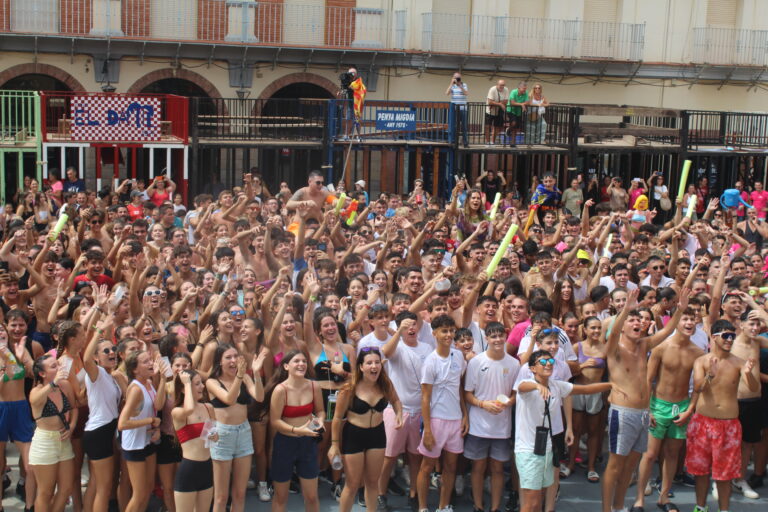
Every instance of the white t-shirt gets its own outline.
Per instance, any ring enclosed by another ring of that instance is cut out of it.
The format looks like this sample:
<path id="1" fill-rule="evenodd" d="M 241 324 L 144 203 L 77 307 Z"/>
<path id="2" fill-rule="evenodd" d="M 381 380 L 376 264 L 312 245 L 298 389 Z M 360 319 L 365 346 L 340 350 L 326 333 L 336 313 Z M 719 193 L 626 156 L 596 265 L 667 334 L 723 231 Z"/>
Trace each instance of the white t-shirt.
<path id="1" fill-rule="evenodd" d="M 119 386 L 113 377 L 103 368 L 99 366 L 97 379 L 94 383 L 86 374 L 85 383 L 87 391 L 89 410 L 90 410 L 87 421 L 84 428 L 85 431 L 92 431 L 111 422 L 119 416 L 119 404 L 122 392 Z"/>
<path id="2" fill-rule="evenodd" d="M 422 343 L 429 345 L 433 349 L 434 349 L 436 341 L 433 335 L 431 327 L 428 322 L 422 320 L 422 325 L 417 334 L 417 340 Z M 388 326 L 395 332 L 398 328 L 395 321 L 393 319 Z"/>
<path id="3" fill-rule="evenodd" d="M 549 427 L 549 423 L 545 418 L 545 403 L 539 391 L 535 389 L 524 393 L 518 391 L 516 405 L 515 428 L 515 452 L 533 452 L 535 443 L 535 436 L 536 428 L 542 425 Z M 572 393 L 573 385 L 567 382 L 550 379 L 548 385 L 550 392 L 549 411 L 552 424 L 552 433 L 557 434 L 555 426 L 556 422 L 562 425 L 562 414 L 561 410 L 563 399 Z M 518 379 L 514 389 L 517 391 L 521 382 L 536 382 L 531 377 L 522 381 Z M 547 438 L 547 451 L 552 451 L 551 436 Z"/>
<path id="4" fill-rule="evenodd" d="M 469 329 L 472 333 L 474 341 L 473 350 L 474 354 L 479 354 L 485 352 L 488 347 L 488 343 L 485 334 L 484 330 L 480 328 L 479 323 L 475 321 L 472 321 L 469 326 Z"/>
<path id="5" fill-rule="evenodd" d="M 565 363 L 556 359 L 556 360 L 552 375 L 550 378 L 550 382 L 556 381 L 567 382 L 573 377 L 569 366 Z M 514 386 L 516 391 L 520 383 L 525 380 L 533 380 L 534 376 L 528 364 L 522 364 Z M 560 416 L 556 417 L 553 414 L 552 419 L 552 429 L 554 435 L 564 431 L 564 425 Z"/>
<path id="6" fill-rule="evenodd" d="M 464 389 L 473 393 L 480 400 L 495 400 L 500 394 L 510 396 L 520 368 L 520 363 L 513 357 L 505 353 L 503 359 L 495 360 L 489 357 L 487 352 L 483 352 L 470 360 L 467 366 Z M 478 437 L 496 439 L 505 439 L 510 437 L 511 429 L 511 408 L 505 408 L 500 414 L 493 414 L 476 406 L 469 406 L 470 434 Z"/>
<path id="7" fill-rule="evenodd" d="M 382 348 L 390 338 L 388 334 L 383 341 L 376 337 L 375 331 L 373 331 L 359 340 L 357 347 L 357 352 L 358 358 L 362 348 L 367 347 L 372 347 L 377 348 L 380 352 Z"/>
<path id="8" fill-rule="evenodd" d="M 662 275 L 659 284 L 656 288 L 662 288 L 667 287 L 674 283 L 674 280 L 666 276 Z M 651 286 L 651 275 L 647 275 L 641 282 L 641 286 Z"/>
<path id="9" fill-rule="evenodd" d="M 605 276 L 600 278 L 599 284 L 608 288 L 609 293 L 613 291 L 616 287 L 615 282 L 611 276 Z M 627 290 L 633 290 L 639 288 L 636 284 L 631 281 L 628 281 L 626 287 Z"/>
<path id="10" fill-rule="evenodd" d="M 443 358 L 434 351 L 427 356 L 423 364 L 421 384 L 432 384 L 430 407 L 430 418 L 448 420 L 462 420 L 462 413 L 460 404 L 461 378 L 466 367 L 466 363 L 462 353 L 458 349 L 451 348 L 448 357 Z"/>
<path id="11" fill-rule="evenodd" d="M 420 375 L 425 359 L 434 351 L 429 345 L 418 342 L 416 346 L 412 347 L 404 343 L 401 338 L 394 352 L 387 360 L 387 373 L 395 388 L 402 404 L 404 412 L 417 413 L 421 411 L 421 388 Z"/>

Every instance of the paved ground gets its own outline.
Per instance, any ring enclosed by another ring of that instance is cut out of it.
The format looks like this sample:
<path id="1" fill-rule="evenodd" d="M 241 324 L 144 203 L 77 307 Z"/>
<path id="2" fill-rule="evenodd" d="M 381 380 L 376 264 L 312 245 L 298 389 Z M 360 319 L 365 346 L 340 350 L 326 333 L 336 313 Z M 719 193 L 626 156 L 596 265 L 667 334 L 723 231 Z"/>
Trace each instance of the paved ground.
<path id="1" fill-rule="evenodd" d="M 561 498 L 557 505 L 558 512 L 599 512 L 600 502 L 600 485 L 588 483 L 583 470 L 577 470 L 575 474 L 562 482 Z M 13 485 L 9 490 L 9 496 L 3 500 L 4 510 L 10 512 L 23 512 L 23 504 L 15 495 L 13 491 L 18 478 L 17 453 L 13 445 L 8 444 L 8 461 L 12 466 L 11 476 Z M 755 500 L 748 500 L 739 495 L 732 499 L 731 512 L 763 512 L 768 510 L 768 489 L 759 489 L 762 498 Z M 691 512 L 695 503 L 693 487 L 673 486 L 674 496 L 673 501 L 681 507 L 681 512 Z M 329 512 L 338 510 L 338 503 L 331 497 L 329 484 L 320 482 L 321 512 Z M 255 491 L 249 491 L 246 511 L 268 512 L 271 504 L 259 502 Z M 473 508 L 469 496 L 469 488 L 464 496 L 456 499 L 455 512 L 472 512 Z M 405 498 L 390 496 L 389 502 L 394 512 L 410 512 Z M 301 494 L 291 494 L 288 508 L 288 512 L 300 512 L 304 510 Z M 658 495 L 655 493 L 648 498 L 646 510 L 650 512 L 658 509 L 654 506 Z M 437 492 L 432 490 L 430 502 L 432 512 L 437 505 Z M 709 503 L 711 512 L 717 512 L 716 501 L 710 497 Z M 155 512 L 159 510 L 159 503 L 154 502 L 148 510 Z M 353 512 L 363 512 L 365 508 L 354 505 Z M 634 499 L 636 490 L 634 486 L 630 488 L 629 495 Z M 486 494 L 486 511 L 488 506 L 488 498 Z M 628 498 L 627 505 L 632 505 Z M 72 509 L 68 506 L 67 511 Z"/>

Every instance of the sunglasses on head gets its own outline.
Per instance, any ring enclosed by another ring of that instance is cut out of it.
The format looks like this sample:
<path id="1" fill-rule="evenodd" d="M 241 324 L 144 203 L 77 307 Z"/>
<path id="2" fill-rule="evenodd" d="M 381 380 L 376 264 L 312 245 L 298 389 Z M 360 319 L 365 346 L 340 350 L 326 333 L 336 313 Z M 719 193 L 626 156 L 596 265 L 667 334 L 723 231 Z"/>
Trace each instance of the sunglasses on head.
<path id="1" fill-rule="evenodd" d="M 543 329 L 541 332 L 541 334 L 546 335 L 554 334 L 558 334 L 558 330 L 554 328 L 546 328 L 548 329 Z"/>
<path id="2" fill-rule="evenodd" d="M 728 341 L 732 341 L 736 339 L 736 334 L 733 332 L 721 332 L 713 334 L 713 336 L 719 336 L 724 340 Z"/>
<path id="3" fill-rule="evenodd" d="M 379 349 L 375 347 L 364 347 L 360 349 L 360 353 L 366 354 L 367 353 L 371 353 L 376 354 L 380 356 L 381 354 Z"/>
<path id="4" fill-rule="evenodd" d="M 553 358 L 542 358 L 537 361 L 541 366 L 552 365 L 556 364 L 555 363 L 555 359 Z"/>
<path id="5" fill-rule="evenodd" d="M 145 291 L 144 295 L 147 296 L 157 295 L 161 295 L 163 291 L 159 290 L 155 290 L 157 291 Z"/>

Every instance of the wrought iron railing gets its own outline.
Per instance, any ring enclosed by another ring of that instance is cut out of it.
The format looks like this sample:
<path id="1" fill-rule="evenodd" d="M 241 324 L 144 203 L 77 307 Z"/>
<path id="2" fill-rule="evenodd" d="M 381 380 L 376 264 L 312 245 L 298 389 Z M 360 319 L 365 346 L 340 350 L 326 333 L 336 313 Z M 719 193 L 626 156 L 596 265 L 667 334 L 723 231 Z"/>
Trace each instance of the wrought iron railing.
<path id="1" fill-rule="evenodd" d="M 39 94 L 34 91 L 19 91 L 5 90 L 0 92 L 0 146 L 7 145 L 16 145 L 39 142 L 41 134 L 40 129 L 40 101 Z"/>
<path id="2" fill-rule="evenodd" d="M 768 113 L 742 112 L 692 111 L 685 111 L 688 126 L 687 137 L 689 147 L 706 146 L 715 146 L 736 149 L 744 147 L 768 147 Z"/>
<path id="3" fill-rule="evenodd" d="M 249 99 L 227 98 L 192 98 L 192 124 L 195 136 L 209 141 L 242 140 L 264 141 L 269 140 L 322 141 L 326 124 L 327 100 L 311 99 Z"/>

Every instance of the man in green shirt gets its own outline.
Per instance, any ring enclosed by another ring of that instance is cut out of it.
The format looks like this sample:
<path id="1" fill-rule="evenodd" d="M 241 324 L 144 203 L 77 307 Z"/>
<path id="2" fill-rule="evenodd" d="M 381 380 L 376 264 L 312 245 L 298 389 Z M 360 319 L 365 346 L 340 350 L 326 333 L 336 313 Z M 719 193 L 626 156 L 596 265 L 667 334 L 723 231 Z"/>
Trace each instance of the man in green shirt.
<path id="1" fill-rule="evenodd" d="M 519 83 L 518 87 L 510 92 L 508 104 L 506 108 L 509 120 L 509 124 L 508 133 L 510 137 L 510 145 L 515 145 L 515 142 L 517 133 L 522 131 L 523 124 L 522 119 L 522 114 L 526 107 L 526 103 L 528 100 L 527 85 L 524 81 Z"/>

